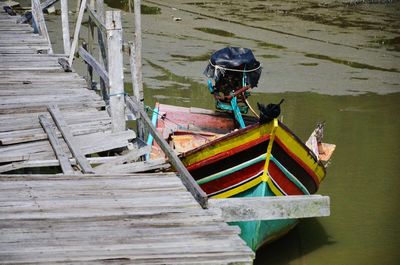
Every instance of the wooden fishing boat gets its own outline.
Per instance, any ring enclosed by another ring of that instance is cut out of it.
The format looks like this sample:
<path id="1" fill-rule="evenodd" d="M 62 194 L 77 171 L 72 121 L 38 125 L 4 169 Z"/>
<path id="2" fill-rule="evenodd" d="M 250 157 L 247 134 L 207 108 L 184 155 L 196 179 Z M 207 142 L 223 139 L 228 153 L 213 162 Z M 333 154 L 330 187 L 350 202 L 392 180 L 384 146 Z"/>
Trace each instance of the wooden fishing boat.
<path id="1" fill-rule="evenodd" d="M 268 123 L 263 124 L 250 117 L 244 118 L 249 125 L 242 129 L 236 129 L 233 119 L 226 114 L 198 109 L 157 104 L 154 113 L 157 129 L 175 150 L 190 173 L 209 197 L 214 198 L 302 195 L 315 194 L 326 173 L 324 162 L 328 160 L 334 149 L 333 145 L 319 143 L 314 132 L 308 142 L 314 142 L 314 146 L 308 147 L 282 123 L 275 119 Z M 266 242 L 270 241 L 286 233 L 296 224 L 298 220 L 287 220 L 240 222 L 234 224 L 241 227 L 241 237 L 255 250 Z M 155 144 L 152 156 L 163 156 Z"/>
<path id="2" fill-rule="evenodd" d="M 153 113 L 153 122 L 157 129 L 178 154 L 183 163 L 193 177 L 210 198 L 285 196 L 296 195 L 308 195 L 316 193 L 326 174 L 324 161 L 328 161 L 336 146 L 322 143 L 322 125 L 313 132 L 306 145 L 302 141 L 271 113 L 279 104 L 269 105 L 270 114 L 261 112 L 261 118 L 242 115 L 241 108 L 231 102 L 246 102 L 245 85 L 235 93 L 216 96 L 217 107 L 231 108 L 224 112 L 164 105 L 157 103 Z M 241 236 L 254 251 L 265 243 L 283 235 L 296 225 L 297 220 L 282 220 L 266 221 L 258 221 L 232 223 L 241 227 Z M 162 152 L 154 145 L 152 156 L 162 156 Z M 266 119 L 265 116 L 273 116 Z"/>

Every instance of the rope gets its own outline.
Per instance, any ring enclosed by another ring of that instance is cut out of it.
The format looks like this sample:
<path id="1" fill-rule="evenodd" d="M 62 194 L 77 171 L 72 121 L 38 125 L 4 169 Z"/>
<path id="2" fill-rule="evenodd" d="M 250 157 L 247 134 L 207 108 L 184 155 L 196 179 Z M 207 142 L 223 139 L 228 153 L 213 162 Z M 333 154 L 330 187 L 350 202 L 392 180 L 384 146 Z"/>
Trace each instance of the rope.
<path id="1" fill-rule="evenodd" d="M 247 73 L 256 71 L 261 68 L 261 63 L 258 67 L 251 70 L 242 70 L 227 68 L 223 67 L 219 65 L 215 65 L 210 61 L 212 60 L 209 60 L 209 64 L 215 68 L 215 70 L 220 70 L 223 74 L 226 71 L 239 72 L 243 73 Z"/>
<path id="2" fill-rule="evenodd" d="M 249 108 L 252 113 L 259 119 L 260 117 L 255 111 L 252 107 L 248 101 L 246 97 L 243 96 L 244 100 L 246 104 Z"/>
<path id="3" fill-rule="evenodd" d="M 124 92 L 119 92 L 121 93 L 115 93 L 107 95 L 110 97 L 115 96 L 121 96 L 122 95 L 127 96 L 128 95 L 129 97 L 128 93 Z"/>

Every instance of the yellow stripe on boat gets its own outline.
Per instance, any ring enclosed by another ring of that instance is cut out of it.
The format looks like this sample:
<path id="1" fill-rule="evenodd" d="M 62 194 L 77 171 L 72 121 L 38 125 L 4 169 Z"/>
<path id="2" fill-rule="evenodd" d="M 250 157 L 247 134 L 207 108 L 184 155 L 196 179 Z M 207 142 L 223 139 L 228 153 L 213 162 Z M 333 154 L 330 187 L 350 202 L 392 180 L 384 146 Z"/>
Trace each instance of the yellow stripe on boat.
<path id="1" fill-rule="evenodd" d="M 275 118 L 273 121 L 273 125 L 270 136 L 270 139 L 267 147 L 266 158 L 264 166 L 264 171 L 262 177 L 262 181 L 267 182 L 270 178 L 269 174 L 268 173 L 269 164 L 271 156 L 272 149 L 276 133 L 276 131 L 278 127 L 278 120 Z"/>
<path id="2" fill-rule="evenodd" d="M 218 195 L 211 196 L 211 198 L 228 198 L 245 191 L 261 183 L 262 181 L 262 176 L 256 178 L 255 179 L 248 182 L 235 188 L 229 190 L 225 192 L 217 194 Z"/>
<path id="3" fill-rule="evenodd" d="M 277 196 L 284 196 L 284 194 L 277 188 L 272 180 L 272 178 L 269 178 L 267 182 L 269 187 L 270 187 L 271 191 Z"/>
<path id="4" fill-rule="evenodd" d="M 272 123 L 267 123 L 269 124 L 264 124 L 260 126 L 256 126 L 243 134 L 236 137 L 228 136 L 231 138 L 224 141 L 223 137 L 219 139 L 219 141 L 212 146 L 207 147 L 200 152 L 197 152 L 192 155 L 188 155 L 187 157 L 183 158 L 183 163 L 187 166 L 189 166 L 203 160 L 221 153 L 228 151 L 246 143 L 256 140 L 270 133 L 272 128 Z"/>
<path id="5" fill-rule="evenodd" d="M 285 146 L 288 149 L 304 163 L 308 167 L 316 174 L 320 182 L 325 176 L 325 171 L 322 165 L 316 161 L 309 153 L 308 149 L 298 142 L 298 140 L 291 134 L 281 127 L 277 127 L 276 136 Z"/>

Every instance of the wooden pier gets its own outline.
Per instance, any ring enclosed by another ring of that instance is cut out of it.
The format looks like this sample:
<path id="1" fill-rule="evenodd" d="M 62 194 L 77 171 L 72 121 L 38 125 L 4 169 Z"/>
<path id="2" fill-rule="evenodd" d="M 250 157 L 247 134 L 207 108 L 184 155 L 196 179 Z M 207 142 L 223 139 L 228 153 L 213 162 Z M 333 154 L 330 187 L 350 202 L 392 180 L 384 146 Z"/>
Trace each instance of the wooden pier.
<path id="1" fill-rule="evenodd" d="M 115 157 L 86 157 L 85 155 L 129 146 L 128 141 L 135 138 L 135 133 L 129 130 L 113 132 L 110 116 L 104 108 L 105 104 L 102 98 L 87 86 L 87 82 L 75 72 L 65 72 L 57 61 L 66 56 L 48 53 L 51 49 L 47 40 L 42 36 L 33 33 L 33 29 L 27 24 L 17 24 L 17 18 L 5 13 L 0 1 L 0 175 L 0 232 L 0 264 L 53 264 L 57 263 L 84 264 L 251 264 L 255 255 L 239 237 L 239 228 L 226 225 L 218 208 L 205 210 L 197 202 L 174 173 L 115 175 L 84 174 L 86 164 L 97 164 L 105 164 L 94 168 L 92 172 L 120 172 L 117 165 L 144 154 L 136 147 L 131 147 L 127 155 Z M 45 175 L 26 174 L 3 175 L 11 170 L 61 165 L 64 174 L 51 174 Z M 80 154 L 73 153 L 76 148 Z"/>
<path id="2" fill-rule="evenodd" d="M 69 34 L 64 30 L 64 54 L 54 54 L 45 29 L 42 7 L 57 1 L 49 0 L 42 4 L 37 0 L 32 0 L 32 11 L 41 34 L 35 34 L 30 25 L 18 23 L 19 17 L 5 14 L 4 2 L 0 0 L 0 228 L 0 264 L 238 264 L 252 264 L 255 255 L 239 236 L 240 228 L 227 225 L 227 221 L 271 220 L 329 215 L 329 198 L 322 196 L 293 196 L 282 198 L 244 198 L 209 200 L 169 146 L 156 130 L 143 109 L 141 83 L 140 56 L 132 56 L 141 49 L 140 38 L 131 48 L 132 74 L 135 85 L 134 98 L 126 97 L 123 88 L 122 50 L 120 14 L 116 11 L 108 11 L 104 19 L 101 0 L 96 1 L 96 10 L 83 0 L 77 20 L 73 42 L 69 45 Z M 131 114 L 138 119 L 138 136 L 142 135 L 145 124 L 169 160 L 134 162 L 149 151 L 133 130 L 125 129 L 125 114 Z M 90 79 L 86 80 L 73 71 L 71 66 L 79 35 L 79 29 L 85 7 L 89 15 L 89 49 L 78 48 L 79 52 L 88 65 Z M 98 27 L 97 35 L 101 52 L 98 62 L 91 54 L 94 36 L 94 25 Z M 57 174 L 33 174 L 32 167 L 61 167 Z M 136 173 L 170 166 L 169 162 L 179 173 Z M 99 76 L 101 96 L 92 89 L 93 72 Z M 68 12 L 65 1 L 61 0 L 63 25 L 68 25 Z M 108 40 L 107 50 L 102 46 L 105 35 Z M 106 52 L 116 55 L 107 62 Z M 135 0 L 135 10 L 140 10 L 140 1 Z M 105 65 L 113 69 L 107 73 Z M 106 111 L 106 100 L 111 111 Z M 97 154 L 107 152 L 106 156 Z"/>
<path id="3" fill-rule="evenodd" d="M 45 37 L 33 33 L 32 27 L 28 24 L 17 24 L 18 16 L 10 16 L 3 11 L 3 3 L 0 2 L 1 9 L 0 18 L 0 148 L 0 173 L 22 168 L 42 167 L 60 165 L 54 150 L 54 145 L 48 141 L 49 137 L 38 117 L 42 115 L 50 121 L 50 126 L 54 127 L 56 136 L 61 134 L 61 129 L 57 127 L 53 117 L 48 110 L 51 105 L 61 110 L 59 118 L 65 121 L 71 134 L 74 138 L 75 144 L 79 146 L 83 156 L 129 146 L 127 141 L 135 138 L 135 133 L 130 130 L 113 132 L 111 119 L 104 107 L 106 102 L 93 90 L 88 89 L 87 81 L 74 72 L 65 72 L 57 61 L 65 55 L 48 54 L 51 48 Z M 68 140 L 65 136 L 59 140 L 61 149 L 65 151 L 67 157 L 71 157 L 71 148 L 66 146 Z M 107 157 L 90 159 L 88 163 L 108 162 Z M 76 160 L 71 160 L 72 165 L 78 164 Z"/>

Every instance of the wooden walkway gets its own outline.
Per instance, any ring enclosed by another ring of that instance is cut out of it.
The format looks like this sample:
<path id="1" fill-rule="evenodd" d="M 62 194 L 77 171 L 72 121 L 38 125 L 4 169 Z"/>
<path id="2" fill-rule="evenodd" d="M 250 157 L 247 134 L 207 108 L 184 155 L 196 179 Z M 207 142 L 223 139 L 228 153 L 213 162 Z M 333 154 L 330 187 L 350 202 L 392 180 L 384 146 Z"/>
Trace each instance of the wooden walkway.
<path id="1" fill-rule="evenodd" d="M 54 124 L 47 110 L 50 104 L 57 105 L 61 112 L 71 132 L 84 155 L 105 151 L 117 148 L 126 147 L 129 139 L 135 138 L 135 133 L 131 131 L 112 133 L 110 117 L 104 109 L 105 103 L 94 91 L 88 89 L 86 81 L 75 72 L 64 72 L 58 62 L 58 58 L 63 55 L 45 54 L 49 48 L 48 42 L 42 37 L 33 33 L 33 29 L 27 24 L 17 24 L 17 16 L 10 16 L 3 11 L 4 2 L 0 2 L 0 140 L 0 173 L 20 168 L 58 165 L 58 161 L 48 140 L 48 136 L 41 126 L 38 116 L 43 114 Z M 62 147 L 71 159 L 71 154 L 63 138 L 60 138 Z M 60 134 L 57 128 L 55 133 Z"/>
<path id="2" fill-rule="evenodd" d="M 219 210 L 203 210 L 182 185 L 181 181 L 173 174 L 133 175 L 130 176 L 105 176 L 83 175 L 78 176 L 32 175 L 0 175 L 0 264 L 53 264 L 57 263 L 80 264 L 230 264 L 252 264 L 253 253 L 238 236 L 239 228 L 230 226 L 223 222 Z"/>
<path id="3" fill-rule="evenodd" d="M 110 119 L 106 111 L 102 110 L 104 103 L 94 91 L 88 90 L 85 80 L 73 72 L 65 73 L 57 63 L 58 56 L 44 53 L 50 48 L 45 40 L 32 32 L 30 26 L 16 23 L 17 18 L 6 15 L 3 10 L 3 2 L 0 2 L 0 204 L 0 264 L 172 264 L 252 264 L 254 254 L 239 236 L 239 228 L 227 225 L 222 219 L 220 209 L 203 210 L 175 174 L 98 175 L 92 174 L 38 175 L 3 175 L 11 170 L 29 167 L 55 166 L 61 163 L 48 139 L 50 134 L 41 127 L 39 115 L 43 115 L 51 122 L 61 146 L 72 164 L 77 163 L 67 145 L 66 137 L 60 137 L 63 133 L 50 114 L 50 105 L 57 105 L 76 144 L 84 155 L 126 146 L 129 139 L 136 137 L 132 131 L 112 133 Z M 94 169 L 113 170 L 118 173 L 111 157 L 88 159 L 95 163 L 110 161 Z M 116 158 L 120 162 L 133 155 Z"/>

